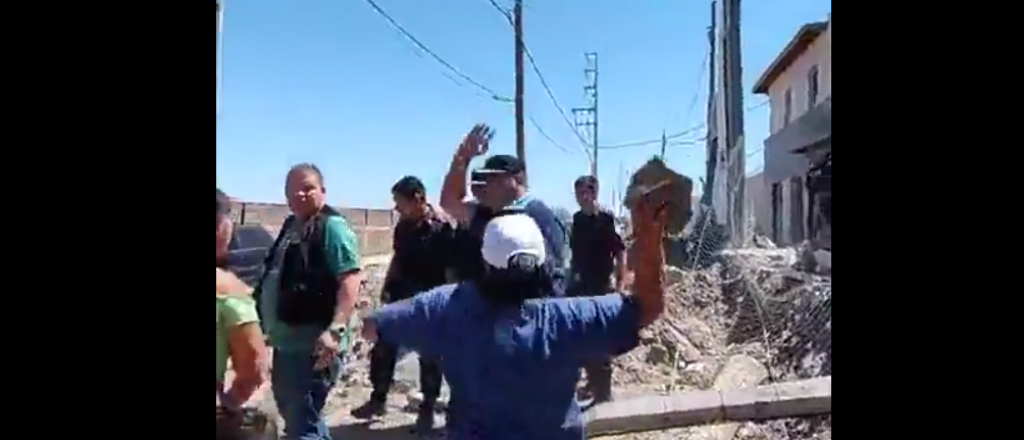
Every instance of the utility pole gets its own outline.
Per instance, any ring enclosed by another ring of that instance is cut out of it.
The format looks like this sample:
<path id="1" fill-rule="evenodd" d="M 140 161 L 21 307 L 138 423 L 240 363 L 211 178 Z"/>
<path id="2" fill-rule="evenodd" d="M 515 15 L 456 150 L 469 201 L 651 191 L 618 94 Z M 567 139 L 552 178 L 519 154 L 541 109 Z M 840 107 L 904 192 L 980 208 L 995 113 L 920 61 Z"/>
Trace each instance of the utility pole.
<path id="1" fill-rule="evenodd" d="M 745 152 L 743 126 L 743 99 L 740 33 L 740 12 L 741 0 L 722 0 L 722 17 L 718 50 L 722 52 L 721 85 L 718 113 L 721 117 L 717 120 L 719 129 L 718 134 L 724 142 L 719 144 L 724 153 L 718 156 L 726 159 L 725 168 L 727 211 L 726 222 L 734 248 L 745 245 L 746 222 L 745 207 Z"/>
<path id="2" fill-rule="evenodd" d="M 583 137 L 590 142 L 592 151 L 591 164 L 591 175 L 596 178 L 598 174 L 598 152 L 599 148 L 598 129 L 598 66 L 597 53 L 585 53 L 586 64 L 584 72 L 586 80 L 584 88 L 584 94 L 586 102 L 585 106 L 572 109 L 575 119 L 576 128 L 588 134 Z"/>
<path id="3" fill-rule="evenodd" d="M 514 98 L 515 114 L 516 148 L 516 154 L 519 160 L 526 165 L 525 141 L 524 104 L 524 57 L 525 47 L 523 38 L 522 15 L 522 0 L 515 0 L 513 8 L 513 21 L 515 44 L 514 68 L 515 82 Z M 523 173 L 525 180 L 528 171 Z"/>
<path id="4" fill-rule="evenodd" d="M 717 67 L 718 63 L 716 51 L 717 19 L 718 14 L 717 1 L 712 1 L 711 6 L 711 20 L 707 35 L 709 47 L 708 85 L 709 87 L 706 114 L 706 125 L 707 129 L 706 142 L 706 166 L 705 177 L 702 187 L 701 205 L 712 206 L 714 198 L 715 178 L 718 154 L 718 147 L 716 109 L 716 79 L 718 75 Z"/>

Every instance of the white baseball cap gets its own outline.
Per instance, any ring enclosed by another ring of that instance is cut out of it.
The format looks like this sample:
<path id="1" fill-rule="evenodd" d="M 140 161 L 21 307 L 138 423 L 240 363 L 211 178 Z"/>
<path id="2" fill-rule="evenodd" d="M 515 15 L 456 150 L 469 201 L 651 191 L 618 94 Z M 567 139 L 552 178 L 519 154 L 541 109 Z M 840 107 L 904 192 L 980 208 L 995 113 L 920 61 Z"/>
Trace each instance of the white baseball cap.
<path id="1" fill-rule="evenodd" d="M 540 262 L 546 260 L 545 242 L 542 232 L 532 217 L 525 214 L 506 214 L 494 218 L 488 223 L 484 232 L 482 250 L 482 256 L 487 264 L 500 269 L 508 268 L 510 259 L 516 255 L 527 254 L 536 256 Z"/>

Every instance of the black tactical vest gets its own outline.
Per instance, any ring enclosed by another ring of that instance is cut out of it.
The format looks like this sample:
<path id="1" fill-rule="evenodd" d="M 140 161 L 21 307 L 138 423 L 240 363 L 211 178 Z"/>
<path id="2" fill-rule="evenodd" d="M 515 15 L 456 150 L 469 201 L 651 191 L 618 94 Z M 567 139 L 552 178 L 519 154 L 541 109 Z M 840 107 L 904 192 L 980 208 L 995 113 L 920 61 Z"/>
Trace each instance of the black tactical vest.
<path id="1" fill-rule="evenodd" d="M 331 216 L 340 216 L 339 212 L 328 206 L 324 206 L 320 212 L 306 221 L 299 240 L 291 240 L 285 248 L 279 250 L 284 252 L 280 275 L 280 283 L 276 313 L 279 320 L 289 325 L 314 325 L 327 328 L 333 321 L 337 302 L 337 292 L 340 287 L 337 274 L 330 270 L 326 257 L 324 246 L 325 238 L 324 233 L 327 220 Z"/>

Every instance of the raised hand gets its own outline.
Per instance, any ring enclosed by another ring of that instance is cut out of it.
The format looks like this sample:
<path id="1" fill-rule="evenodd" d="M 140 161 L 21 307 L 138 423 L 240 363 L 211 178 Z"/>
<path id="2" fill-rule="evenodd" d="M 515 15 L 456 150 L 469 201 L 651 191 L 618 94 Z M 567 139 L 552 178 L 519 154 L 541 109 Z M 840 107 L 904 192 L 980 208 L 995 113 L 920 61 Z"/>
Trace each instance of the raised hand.
<path id="1" fill-rule="evenodd" d="M 632 228 L 635 236 L 638 240 L 644 238 L 660 240 L 664 235 L 667 223 L 668 205 L 658 192 L 668 187 L 664 182 L 643 190 L 642 193 L 637 195 L 637 200 L 631 211 Z"/>
<path id="2" fill-rule="evenodd" d="M 467 160 L 486 154 L 489 148 L 489 143 L 492 139 L 495 133 L 493 129 L 485 124 L 477 124 L 465 135 L 458 149 L 457 154 L 460 158 Z"/>

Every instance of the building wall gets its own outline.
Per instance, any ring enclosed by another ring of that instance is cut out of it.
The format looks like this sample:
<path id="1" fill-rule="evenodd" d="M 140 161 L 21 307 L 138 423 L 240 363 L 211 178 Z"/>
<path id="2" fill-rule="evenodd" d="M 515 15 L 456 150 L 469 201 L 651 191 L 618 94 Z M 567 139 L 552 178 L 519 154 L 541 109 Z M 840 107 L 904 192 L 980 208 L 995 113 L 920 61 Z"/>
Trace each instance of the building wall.
<path id="1" fill-rule="evenodd" d="M 768 237 L 772 237 L 771 228 L 771 217 L 770 194 L 765 182 L 763 173 L 759 173 L 746 177 L 745 184 L 745 194 L 747 201 L 747 212 L 752 214 L 754 222 L 753 228 L 755 233 Z"/>
<path id="2" fill-rule="evenodd" d="M 831 96 L 832 82 L 831 22 L 826 32 L 813 43 L 810 48 L 788 67 L 768 89 L 770 104 L 770 127 L 771 133 L 776 133 L 788 123 L 785 119 L 785 91 L 791 88 L 793 95 L 791 121 L 810 110 L 808 99 L 808 74 L 813 66 L 817 65 L 819 69 L 819 102 L 826 98 Z"/>
<path id="3" fill-rule="evenodd" d="M 392 230 L 397 221 L 397 214 L 393 210 L 338 207 L 338 210 L 346 219 L 360 238 L 360 253 L 364 256 L 369 256 L 387 254 L 391 252 Z M 238 202 L 234 204 L 232 215 L 236 222 L 247 224 L 258 224 L 262 225 L 276 234 L 289 214 L 289 208 L 284 204 Z"/>
<path id="4" fill-rule="evenodd" d="M 831 96 L 832 88 L 831 19 L 827 30 L 768 87 L 770 106 L 770 131 L 774 134 L 812 108 L 809 101 L 809 74 L 813 66 L 817 66 L 819 70 L 819 81 L 818 104 Z M 778 245 L 793 245 L 806 239 L 806 218 L 793 218 L 794 204 L 799 203 L 806 209 L 810 204 L 801 178 L 797 181 L 787 180 L 779 183 L 781 191 L 781 202 L 779 206 L 771 207 L 771 188 L 760 173 L 747 179 L 747 194 L 758 194 L 751 203 L 755 213 L 757 227 L 762 228 L 764 234 L 774 239 Z M 776 234 L 772 234 L 772 209 L 777 209 L 781 214 L 781 230 Z M 792 90 L 792 106 L 789 122 L 785 118 L 785 96 L 787 90 Z M 794 198 L 794 189 L 798 194 L 799 199 Z"/>

